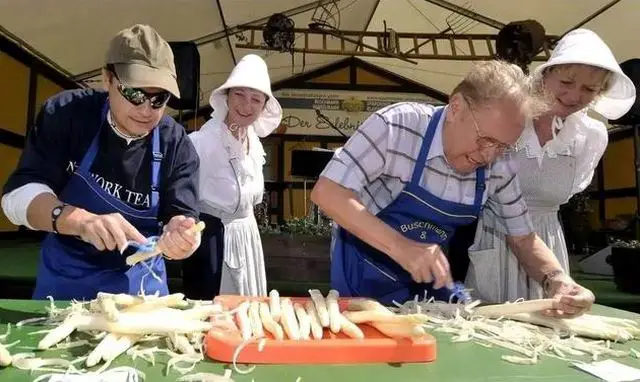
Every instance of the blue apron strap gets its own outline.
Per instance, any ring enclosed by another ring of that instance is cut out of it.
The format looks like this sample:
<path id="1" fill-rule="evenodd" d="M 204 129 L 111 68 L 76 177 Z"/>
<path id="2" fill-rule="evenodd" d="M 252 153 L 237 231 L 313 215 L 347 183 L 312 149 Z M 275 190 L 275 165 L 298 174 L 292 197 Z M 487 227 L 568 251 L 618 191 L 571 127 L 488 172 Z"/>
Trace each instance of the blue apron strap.
<path id="1" fill-rule="evenodd" d="M 485 180 L 485 167 L 481 167 L 476 170 L 476 185 L 474 202 L 473 207 L 474 213 L 479 216 L 482 205 L 482 201 L 484 193 L 486 187 Z"/>
<path id="2" fill-rule="evenodd" d="M 106 120 L 106 116 L 108 111 L 108 107 L 109 103 L 107 98 L 104 104 L 101 111 L 101 117 L 99 126 L 98 130 L 93 139 L 80 165 L 80 169 L 88 173 L 90 167 L 94 160 L 98 150 L 98 143 L 102 126 Z"/>
<path id="3" fill-rule="evenodd" d="M 415 164 L 414 169 L 412 176 L 411 183 L 419 185 L 424 169 L 425 164 L 434 135 L 444 108 L 442 107 L 437 107 L 434 112 L 428 125 L 418 157 Z"/>
<path id="4" fill-rule="evenodd" d="M 157 209 L 159 202 L 159 176 L 161 164 L 162 158 L 163 160 L 163 155 L 160 149 L 160 135 L 158 127 L 155 127 L 152 133 L 152 168 L 151 172 L 152 176 L 151 191 L 151 202 L 150 209 Z"/>

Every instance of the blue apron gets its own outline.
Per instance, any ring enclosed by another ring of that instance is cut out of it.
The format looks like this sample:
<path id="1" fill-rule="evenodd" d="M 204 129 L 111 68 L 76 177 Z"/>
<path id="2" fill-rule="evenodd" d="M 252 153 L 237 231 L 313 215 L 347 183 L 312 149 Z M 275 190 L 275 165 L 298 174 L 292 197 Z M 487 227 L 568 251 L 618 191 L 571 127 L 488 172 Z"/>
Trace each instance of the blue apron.
<path id="1" fill-rule="evenodd" d="M 126 266 L 125 259 L 133 250 L 127 250 L 123 255 L 118 251 L 99 251 L 92 244 L 84 242 L 79 237 L 49 233 L 42 244 L 41 257 L 33 299 L 44 299 L 48 296 L 61 300 L 89 300 L 95 298 L 98 292 L 139 294 L 142 287 L 145 294 L 152 294 L 158 291 L 161 296 L 168 294 L 165 265 L 162 256 L 157 256 L 149 260 L 144 264 L 140 263 L 132 267 Z M 134 209 L 119 199 L 110 195 L 98 185 L 89 172 L 98 150 L 98 144 L 101 130 L 105 124 L 108 100 L 102 110 L 101 124 L 79 167 L 75 170 L 59 197 L 61 201 L 96 214 L 119 213 L 146 237 L 157 235 L 162 227 L 157 217 L 158 213 L 159 195 L 158 187 L 161 161 L 163 156 L 160 150 L 160 134 L 157 127 L 152 131 L 152 179 L 150 208 L 145 210 Z M 153 278 L 149 268 L 163 281 Z"/>
<path id="2" fill-rule="evenodd" d="M 474 204 L 470 205 L 452 202 L 438 198 L 419 185 L 426 163 L 430 147 L 442 113 L 443 108 L 437 108 L 429 124 L 414 169 L 411 180 L 392 203 L 378 213 L 377 217 L 408 238 L 416 241 L 446 246 L 457 228 L 474 222 L 480 213 L 485 185 L 485 169 L 480 167 L 476 171 L 476 187 Z M 448 301 L 455 292 L 445 287 L 438 289 L 433 289 L 433 283 L 417 283 L 412 280 L 411 275 L 387 255 L 369 245 L 341 227 L 337 228 L 333 246 L 331 268 L 331 287 L 339 292 L 341 296 L 367 297 L 375 299 L 386 305 L 391 305 L 393 301 L 402 303 L 417 296 L 423 298 L 426 290 L 427 296 L 442 301 Z"/>

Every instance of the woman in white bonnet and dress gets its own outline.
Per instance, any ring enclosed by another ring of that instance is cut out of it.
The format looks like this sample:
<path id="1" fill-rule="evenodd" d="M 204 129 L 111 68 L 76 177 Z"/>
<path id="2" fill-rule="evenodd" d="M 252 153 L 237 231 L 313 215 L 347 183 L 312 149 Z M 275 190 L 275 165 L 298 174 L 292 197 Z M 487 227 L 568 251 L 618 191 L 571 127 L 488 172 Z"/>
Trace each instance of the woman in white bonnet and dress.
<path id="1" fill-rule="evenodd" d="M 264 189 L 263 166 L 265 162 L 265 153 L 259 138 L 268 136 L 279 126 L 282 116 L 281 106 L 271 92 L 270 79 L 266 63 L 258 55 L 248 54 L 239 61 L 224 84 L 211 93 L 210 102 L 213 109 L 210 120 L 190 136 L 200 158 L 200 182 L 199 187 L 201 219 L 207 224 L 202 236 L 202 244 L 195 254 L 183 263 L 183 278 L 185 294 L 190 298 L 210 299 L 219 294 L 233 294 L 251 296 L 265 296 L 267 292 L 264 256 L 258 227 L 254 214 L 254 206 L 262 202 Z"/>
<path id="2" fill-rule="evenodd" d="M 519 140 L 516 152 L 512 154 L 519 167 L 518 175 L 513 181 L 519 181 L 535 229 L 538 235 L 556 255 L 565 272 L 569 274 L 568 252 L 558 215 L 559 206 L 567 202 L 573 195 L 582 191 L 591 183 L 595 169 L 606 148 L 608 141 L 607 129 L 603 123 L 587 115 L 588 108 L 611 120 L 621 117 L 631 108 L 635 101 L 636 93 L 633 82 L 623 73 L 610 49 L 594 32 L 586 29 L 577 29 L 564 36 L 558 43 L 549 60 L 536 68 L 533 74 L 550 97 L 551 107 L 546 114 L 533 121 L 529 120 L 523 133 Z M 523 298 L 528 300 L 545 297 L 544 286 L 529 278 L 521 268 L 517 260 L 506 244 L 501 226 L 491 205 L 486 205 L 479 221 L 474 244 L 469 248 L 470 264 L 465 283 L 473 296 L 487 302 L 500 303 Z"/>

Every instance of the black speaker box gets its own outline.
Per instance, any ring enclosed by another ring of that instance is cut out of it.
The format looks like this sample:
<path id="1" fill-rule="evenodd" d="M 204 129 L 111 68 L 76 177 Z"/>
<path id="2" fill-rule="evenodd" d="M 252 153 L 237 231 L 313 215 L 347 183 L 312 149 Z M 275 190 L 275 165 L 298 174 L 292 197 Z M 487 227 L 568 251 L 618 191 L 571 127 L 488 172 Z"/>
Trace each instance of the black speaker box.
<path id="1" fill-rule="evenodd" d="M 198 48 L 195 42 L 187 41 L 185 42 L 168 42 L 173 52 L 177 75 L 178 86 L 181 94 L 181 99 L 171 97 L 167 105 L 176 110 L 195 110 L 199 100 L 200 59 Z"/>
<path id="2" fill-rule="evenodd" d="M 301 150 L 293 150 L 291 158 L 291 175 L 309 178 L 318 178 L 321 173 L 333 156 L 334 152 L 333 151 Z"/>
<path id="3" fill-rule="evenodd" d="M 635 86 L 636 90 L 636 96 L 638 93 L 638 88 L 640 84 L 640 59 L 635 58 L 622 62 L 620 66 L 623 72 L 631 79 Z M 640 99 L 636 98 L 635 103 L 627 113 L 617 120 L 610 120 L 609 123 L 617 125 L 640 125 Z"/>

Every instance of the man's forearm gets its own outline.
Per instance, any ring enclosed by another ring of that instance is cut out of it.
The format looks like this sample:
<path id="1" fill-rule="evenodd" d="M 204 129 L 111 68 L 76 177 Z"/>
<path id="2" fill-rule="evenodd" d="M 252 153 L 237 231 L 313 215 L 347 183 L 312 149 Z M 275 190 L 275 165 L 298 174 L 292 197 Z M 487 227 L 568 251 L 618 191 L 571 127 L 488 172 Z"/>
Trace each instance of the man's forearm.
<path id="1" fill-rule="evenodd" d="M 42 193 L 35 197 L 28 206 L 27 213 L 27 219 L 29 223 L 34 229 L 43 231 L 52 232 L 53 230 L 51 215 L 52 210 L 63 203 L 53 194 L 49 193 Z M 72 206 L 66 206 L 62 214 L 57 221 L 57 227 L 59 233 L 68 235 L 79 236 L 82 228 L 82 221 L 92 214 L 85 210 Z"/>
<path id="2" fill-rule="evenodd" d="M 372 214 L 366 210 L 365 206 L 359 201 L 355 193 L 326 178 L 321 177 L 312 191 L 311 199 L 324 213 L 330 217 L 339 225 L 365 242 L 388 255 L 395 260 L 399 242 L 403 242 L 406 238 Z"/>
<path id="3" fill-rule="evenodd" d="M 507 242 L 517 258 L 519 262 L 523 267 L 529 276 L 539 282 L 542 282 L 544 276 L 558 270 L 562 270 L 561 266 L 553 252 L 547 246 L 535 233 L 524 236 L 507 236 Z"/>

